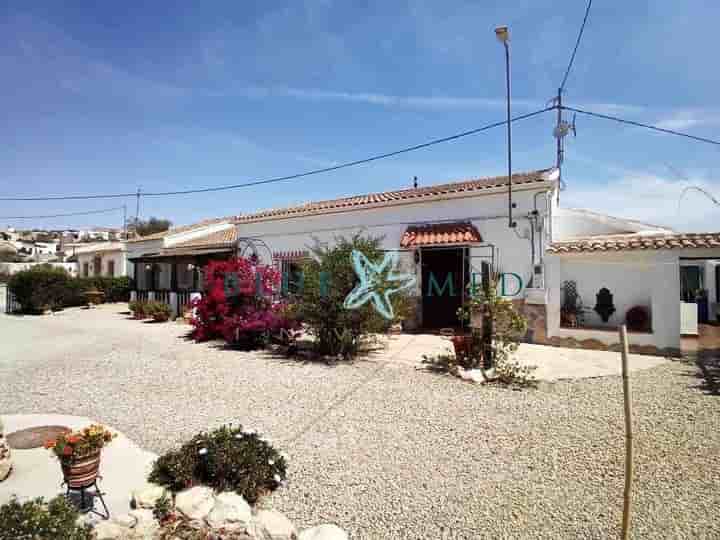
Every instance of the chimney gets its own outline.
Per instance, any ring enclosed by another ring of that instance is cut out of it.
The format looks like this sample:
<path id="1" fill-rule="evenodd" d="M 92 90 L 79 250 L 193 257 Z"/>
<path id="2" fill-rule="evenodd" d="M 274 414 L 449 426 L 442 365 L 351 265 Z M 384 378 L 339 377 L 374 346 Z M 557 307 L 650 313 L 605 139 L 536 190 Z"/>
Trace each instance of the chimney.
<path id="1" fill-rule="evenodd" d="M 413 181 L 413 188 L 416 189 L 418 188 L 418 181 L 417 176 L 414 176 Z"/>

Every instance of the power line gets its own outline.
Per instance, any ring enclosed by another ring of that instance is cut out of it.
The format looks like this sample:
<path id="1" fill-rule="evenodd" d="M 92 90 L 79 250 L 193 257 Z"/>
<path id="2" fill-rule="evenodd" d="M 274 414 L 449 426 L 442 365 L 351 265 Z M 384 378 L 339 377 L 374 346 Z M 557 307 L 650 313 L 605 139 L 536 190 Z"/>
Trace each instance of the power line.
<path id="1" fill-rule="evenodd" d="M 720 141 L 693 135 L 669 129 L 642 123 L 613 116 L 593 112 L 571 107 L 562 106 L 562 109 L 572 111 L 581 114 L 613 121 L 621 123 L 645 128 L 659 132 L 680 136 L 693 140 L 720 146 Z"/>
<path id="2" fill-rule="evenodd" d="M 450 136 L 432 140 L 427 142 L 386 153 L 337 165 L 296 174 L 232 185 L 207 188 L 167 192 L 147 193 L 143 192 L 141 196 L 162 196 L 179 195 L 220 191 L 273 183 L 291 180 L 318 174 L 330 172 L 388 158 L 447 142 L 455 140 L 479 133 L 494 128 L 508 124 L 506 120 L 497 122 Z M 512 118 L 511 122 L 522 120 L 533 117 L 555 108 L 551 106 L 543 109 Z"/>
<path id="3" fill-rule="evenodd" d="M 36 197 L 1 197 L 0 201 L 37 201 L 60 200 L 82 200 L 91 199 L 137 197 L 155 197 L 204 193 L 230 190 L 291 180 L 339 170 L 384 159 L 473 135 L 493 128 L 502 126 L 507 124 L 507 120 L 503 120 L 470 130 L 401 149 L 327 167 L 279 177 L 251 181 L 244 183 L 213 187 L 163 192 L 148 192 L 99 195 L 100 194 L 88 195 L 54 196 Z M 515 122 L 533 117 L 554 109 L 554 105 L 533 112 L 513 117 L 510 122 Z"/>
<path id="4" fill-rule="evenodd" d="M 45 215 L 21 216 L 0 216 L 0 219 L 12 220 L 19 219 L 41 219 L 54 218 L 89 215 L 98 214 L 108 213 L 117 211 L 125 209 L 123 207 L 116 207 L 112 208 L 100 210 L 79 212 Z"/>
<path id="5" fill-rule="evenodd" d="M 574 62 L 575 57 L 579 47 L 584 31 L 588 18 L 592 3 L 592 0 L 588 0 L 588 2 L 582 24 L 580 28 L 574 48 L 567 68 L 561 84 L 559 93 L 562 93 L 566 84 L 568 77 Z"/>

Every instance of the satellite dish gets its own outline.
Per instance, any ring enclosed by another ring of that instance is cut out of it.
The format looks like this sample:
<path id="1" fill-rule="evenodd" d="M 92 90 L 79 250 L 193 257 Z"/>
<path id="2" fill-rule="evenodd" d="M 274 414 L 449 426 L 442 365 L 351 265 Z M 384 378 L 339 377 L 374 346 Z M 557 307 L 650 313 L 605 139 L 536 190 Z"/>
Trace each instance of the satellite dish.
<path id="1" fill-rule="evenodd" d="M 553 131 L 553 136 L 556 138 L 561 139 L 567 136 L 571 131 L 575 137 L 576 135 L 576 127 L 575 123 L 576 119 L 576 115 L 573 115 L 573 119 L 571 123 L 565 120 L 561 120 L 555 127 Z"/>

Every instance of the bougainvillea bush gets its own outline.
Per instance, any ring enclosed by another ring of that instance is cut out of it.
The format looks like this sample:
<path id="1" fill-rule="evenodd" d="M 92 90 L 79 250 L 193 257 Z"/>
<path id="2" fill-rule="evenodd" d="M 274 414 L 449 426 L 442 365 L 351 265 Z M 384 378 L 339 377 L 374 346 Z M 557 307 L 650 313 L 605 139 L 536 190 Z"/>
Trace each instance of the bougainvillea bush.
<path id="1" fill-rule="evenodd" d="M 194 302 L 193 306 L 196 310 L 196 315 L 192 320 L 194 340 L 201 341 L 223 338 L 229 343 L 251 348 L 260 346 L 267 342 L 268 337 L 283 330 L 290 330 L 296 324 L 287 315 L 287 305 L 272 298 L 280 284 L 280 275 L 274 268 L 258 265 L 246 258 L 236 258 L 226 261 L 211 261 L 204 269 L 204 293 L 202 298 Z"/>

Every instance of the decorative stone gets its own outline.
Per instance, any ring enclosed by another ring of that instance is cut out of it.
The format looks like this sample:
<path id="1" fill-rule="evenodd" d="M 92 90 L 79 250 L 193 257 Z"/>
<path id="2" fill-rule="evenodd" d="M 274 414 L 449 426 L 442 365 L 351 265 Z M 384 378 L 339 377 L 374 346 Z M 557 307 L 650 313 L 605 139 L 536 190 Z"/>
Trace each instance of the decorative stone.
<path id="1" fill-rule="evenodd" d="M 114 521 L 102 521 L 95 525 L 94 529 L 96 540 L 115 540 L 128 537 L 131 533 L 129 528 L 125 527 Z"/>
<path id="2" fill-rule="evenodd" d="M 129 512 L 130 513 L 114 517 L 107 521 L 102 521 L 96 524 L 94 528 L 97 540 L 152 540 L 155 534 L 159 529 L 159 524 L 153 515 L 153 511 L 146 509 L 137 509 Z"/>
<path id="3" fill-rule="evenodd" d="M 8 477 L 12 469 L 12 464 L 10 448 L 4 437 L 4 425 L 0 417 L 0 481 L 2 481 Z"/>
<path id="4" fill-rule="evenodd" d="M 349 540 L 348 534 L 342 529 L 336 525 L 332 524 L 322 524 L 302 531 L 299 536 L 299 540 Z"/>
<path id="5" fill-rule="evenodd" d="M 283 514 L 275 510 L 267 510 L 263 509 L 258 511 L 254 519 L 256 527 L 255 534 L 259 539 L 266 540 L 297 540 L 298 536 L 297 530 L 291 521 Z"/>
<path id="6" fill-rule="evenodd" d="M 131 502 L 134 508 L 149 509 L 153 509 L 157 501 L 163 497 L 163 494 L 169 498 L 171 497 L 169 492 L 165 487 L 152 483 L 148 483 L 147 485 L 132 492 L 132 498 Z"/>
<path id="7" fill-rule="evenodd" d="M 146 509 L 137 509 L 129 512 L 129 515 L 136 519 L 136 524 L 133 528 L 133 533 L 137 538 L 148 539 L 152 538 L 154 534 L 159 528 L 159 523 L 155 518 L 152 510 Z"/>
<path id="8" fill-rule="evenodd" d="M 245 529 L 249 526 L 252 518 L 252 513 L 251 508 L 242 496 L 233 492 L 223 492 L 215 497 L 214 504 L 211 510 L 205 519 L 208 525 L 214 529 L 238 530 Z"/>
<path id="9" fill-rule="evenodd" d="M 180 492 L 176 495 L 175 504 L 176 509 L 188 518 L 196 520 L 202 520 L 207 516 L 214 506 L 215 500 L 212 488 L 201 486 L 197 486 Z"/>

